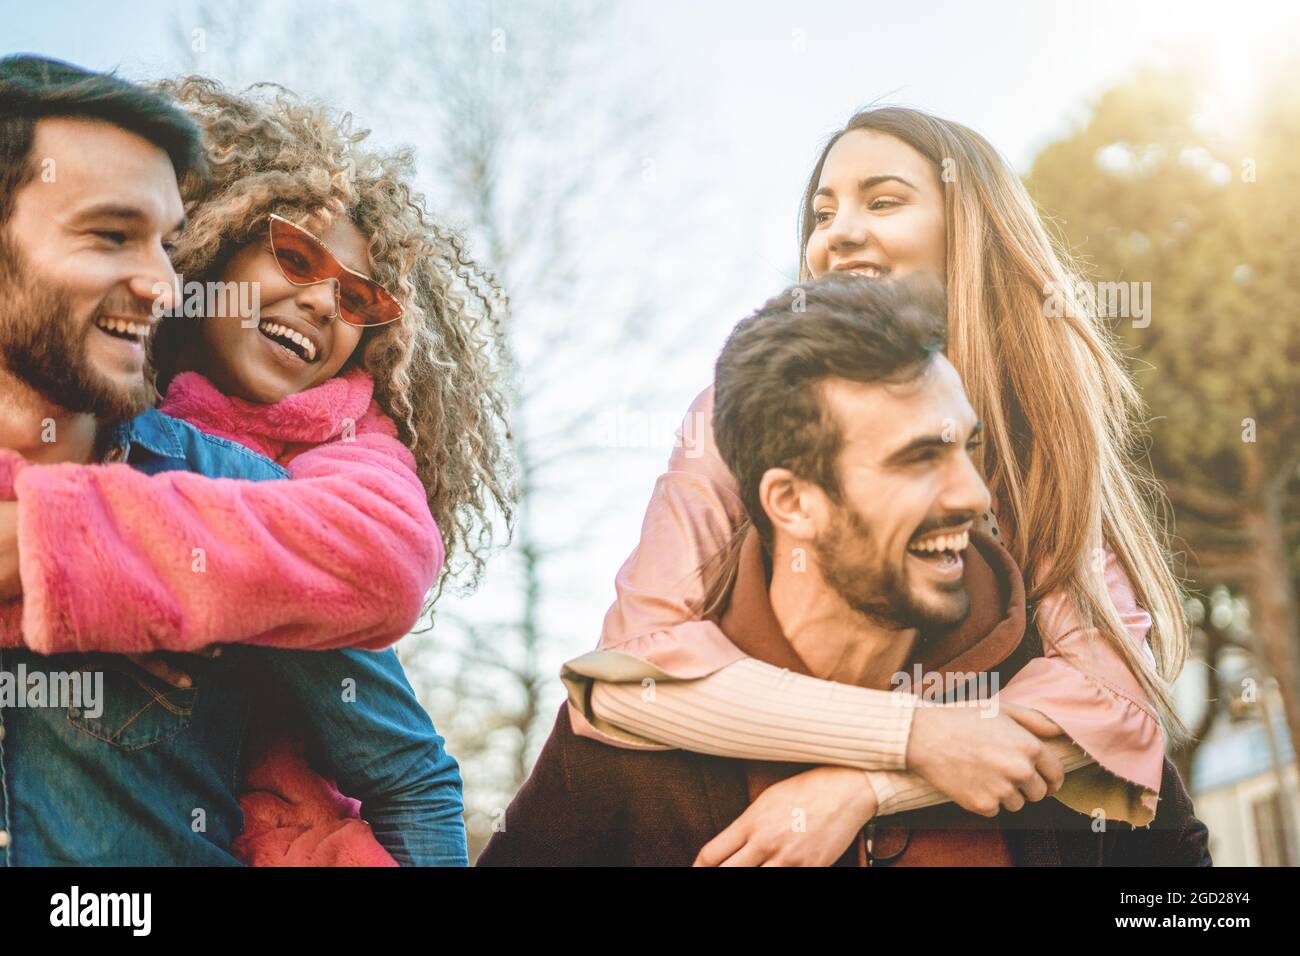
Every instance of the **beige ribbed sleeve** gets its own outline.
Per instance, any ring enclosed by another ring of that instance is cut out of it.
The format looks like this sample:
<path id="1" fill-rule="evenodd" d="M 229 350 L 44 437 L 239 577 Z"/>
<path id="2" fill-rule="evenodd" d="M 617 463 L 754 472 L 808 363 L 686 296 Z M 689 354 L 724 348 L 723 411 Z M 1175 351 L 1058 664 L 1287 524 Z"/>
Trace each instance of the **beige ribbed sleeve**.
<path id="1" fill-rule="evenodd" d="M 879 804 L 876 816 L 883 816 L 950 802 L 950 798 L 915 773 L 891 771 L 867 771 L 866 777 L 875 791 Z M 1060 758 L 1066 774 L 1095 762 L 1067 737 L 1059 737 L 1044 742 L 1045 747 Z"/>
<path id="2" fill-rule="evenodd" d="M 900 770 L 906 766 L 907 743 L 917 699 L 912 695 L 831 682 L 791 672 L 749 657 L 726 666 L 707 676 L 683 682 L 663 681 L 648 684 L 595 681 L 591 694 L 591 710 L 600 718 L 641 735 L 682 749 L 726 757 L 849 766 L 867 770 Z"/>
<path id="3" fill-rule="evenodd" d="M 792 672 L 748 657 L 702 678 L 686 681 L 659 681 L 648 685 L 629 682 L 594 681 L 590 707 L 598 717 L 640 735 L 681 749 L 733 758 L 847 766 L 862 769 L 879 800 L 878 817 L 949 802 L 950 798 L 918 775 L 905 771 L 907 740 L 918 699 L 911 695 L 830 682 Z M 1067 774 L 1095 762 L 1066 736 L 1046 741 L 1046 746 L 1060 759 Z"/>

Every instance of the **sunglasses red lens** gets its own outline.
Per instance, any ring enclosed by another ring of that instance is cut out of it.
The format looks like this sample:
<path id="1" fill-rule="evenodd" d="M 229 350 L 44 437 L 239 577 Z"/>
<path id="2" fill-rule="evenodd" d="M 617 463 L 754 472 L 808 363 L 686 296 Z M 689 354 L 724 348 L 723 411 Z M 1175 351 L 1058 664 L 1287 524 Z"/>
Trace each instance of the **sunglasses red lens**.
<path id="1" fill-rule="evenodd" d="M 377 283 L 344 268 L 323 243 L 304 230 L 282 219 L 271 218 L 270 233 L 272 252 L 286 279 L 297 285 L 308 285 L 332 279 L 337 279 L 339 312 L 344 320 L 357 325 L 383 324 L 401 318 L 403 307 Z"/>

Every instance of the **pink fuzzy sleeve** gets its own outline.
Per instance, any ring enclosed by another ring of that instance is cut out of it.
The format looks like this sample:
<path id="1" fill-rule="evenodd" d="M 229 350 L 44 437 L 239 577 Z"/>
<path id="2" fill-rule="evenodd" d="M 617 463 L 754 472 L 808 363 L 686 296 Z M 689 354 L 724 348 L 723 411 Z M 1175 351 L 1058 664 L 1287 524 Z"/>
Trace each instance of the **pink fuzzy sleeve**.
<path id="1" fill-rule="evenodd" d="M 287 466 L 294 480 L 250 481 L 209 477 L 176 471 L 147 476 L 125 465 L 25 467 L 16 478 L 25 644 L 38 652 L 103 651 L 130 653 L 160 650 L 193 651 L 217 643 L 244 643 L 297 648 L 384 648 L 404 636 L 418 620 L 426 594 L 442 565 L 445 551 L 410 453 L 392 434 L 393 425 L 373 409 L 358 425 L 354 440 L 338 440 L 300 452 Z"/>

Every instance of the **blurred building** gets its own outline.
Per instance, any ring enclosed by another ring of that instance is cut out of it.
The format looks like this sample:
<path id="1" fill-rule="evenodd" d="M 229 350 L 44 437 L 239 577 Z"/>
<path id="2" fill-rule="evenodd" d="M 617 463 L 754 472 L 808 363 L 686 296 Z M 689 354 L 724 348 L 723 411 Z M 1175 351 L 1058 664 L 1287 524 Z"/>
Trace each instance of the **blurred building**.
<path id="1" fill-rule="evenodd" d="M 1300 781 L 1285 720 L 1277 707 L 1272 713 L 1272 735 L 1263 719 L 1236 722 L 1222 720 L 1197 750 L 1189 788 L 1193 797 L 1197 816 L 1208 826 L 1211 850 L 1215 866 L 1300 866 L 1300 850 L 1296 844 L 1295 818 L 1296 795 L 1300 790 Z"/>

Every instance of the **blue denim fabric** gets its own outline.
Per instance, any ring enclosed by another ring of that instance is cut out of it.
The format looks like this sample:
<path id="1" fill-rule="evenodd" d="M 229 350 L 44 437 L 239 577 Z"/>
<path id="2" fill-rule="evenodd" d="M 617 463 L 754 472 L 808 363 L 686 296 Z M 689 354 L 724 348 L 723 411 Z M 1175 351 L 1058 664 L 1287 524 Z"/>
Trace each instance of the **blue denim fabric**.
<path id="1" fill-rule="evenodd" d="M 103 713 L 92 717 L 75 707 L 0 707 L 0 865 L 239 865 L 229 850 L 243 823 L 239 802 L 244 741 L 253 707 L 252 667 L 275 682 L 276 700 L 308 716 L 310 756 L 336 778 L 344 792 L 360 799 L 381 843 L 403 864 L 466 864 L 460 774 L 401 671 L 395 653 L 347 651 L 299 652 L 240 647 L 215 659 L 186 655 L 178 662 L 193 678 L 193 687 L 183 690 L 161 683 L 121 656 L 108 654 L 39 655 L 25 650 L 0 650 L 0 671 L 104 673 Z M 239 444 L 206 433 L 152 409 L 112 429 L 107 446 L 107 460 L 122 460 L 148 474 L 181 469 L 215 477 L 264 480 L 288 477 L 283 467 Z M 341 680 L 356 678 L 356 703 L 336 707 Z"/>
<path id="2" fill-rule="evenodd" d="M 341 792 L 361 801 L 361 817 L 369 822 L 378 841 L 403 866 L 468 866 L 461 778 L 457 761 L 447 752 L 428 715 L 418 701 L 394 651 L 341 650 L 325 652 L 245 648 L 246 655 L 268 685 L 267 701 L 284 698 L 303 719 L 308 761 L 320 772 L 335 779 Z"/>
<path id="3" fill-rule="evenodd" d="M 234 441 L 205 433 L 189 423 L 150 408 L 133 419 L 117 424 L 110 433 L 106 446 L 108 457 L 113 458 L 125 454 L 125 459 L 132 467 L 149 474 L 173 470 L 192 471 L 206 476 L 258 480 L 289 478 L 288 472 L 277 463 Z"/>

